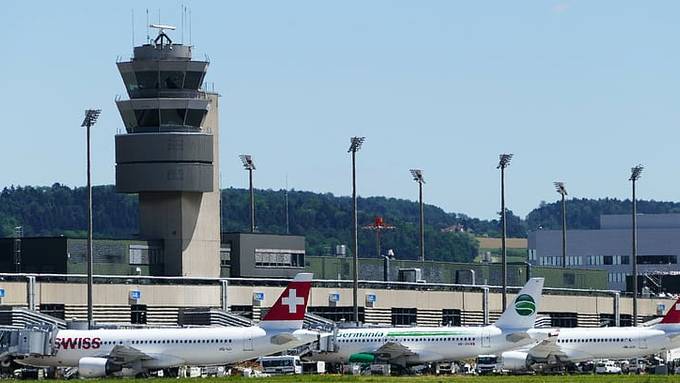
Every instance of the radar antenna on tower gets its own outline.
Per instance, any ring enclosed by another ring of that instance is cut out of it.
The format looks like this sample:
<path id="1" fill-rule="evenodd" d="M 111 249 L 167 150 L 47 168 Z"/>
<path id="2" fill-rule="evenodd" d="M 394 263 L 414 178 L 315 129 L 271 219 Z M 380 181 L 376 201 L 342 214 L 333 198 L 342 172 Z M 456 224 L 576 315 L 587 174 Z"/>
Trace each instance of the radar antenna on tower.
<path id="1" fill-rule="evenodd" d="M 175 26 L 162 24 L 150 24 L 149 27 L 160 30 L 159 31 L 158 35 L 154 41 L 154 43 L 162 48 L 164 44 L 171 45 L 173 41 L 169 37 L 165 32 L 165 30 L 175 30 L 176 28 Z"/>

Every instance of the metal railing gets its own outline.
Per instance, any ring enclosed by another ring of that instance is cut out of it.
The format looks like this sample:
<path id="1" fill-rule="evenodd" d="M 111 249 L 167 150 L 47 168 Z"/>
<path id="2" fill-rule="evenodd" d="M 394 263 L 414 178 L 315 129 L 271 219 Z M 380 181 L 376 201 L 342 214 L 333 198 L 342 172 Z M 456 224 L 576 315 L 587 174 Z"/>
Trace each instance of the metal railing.
<path id="1" fill-rule="evenodd" d="M 219 285 L 224 281 L 233 286 L 284 286 L 291 280 L 286 278 L 249 278 L 235 277 L 221 278 L 199 277 L 161 276 L 118 275 L 94 275 L 94 283 L 99 284 L 126 284 L 149 285 L 170 285 L 174 284 L 191 285 Z M 359 280 L 359 284 L 364 288 L 395 290 L 446 291 L 481 292 L 487 288 L 492 292 L 498 293 L 502 292 L 502 286 L 441 283 L 429 283 Z M 25 273 L 0 273 L 0 281 L 26 281 L 33 276 L 37 282 L 62 283 L 86 283 L 87 274 Z M 613 296 L 618 293 L 623 297 L 632 296 L 632 293 L 613 290 L 544 287 L 544 294 L 555 295 L 574 295 Z M 314 287 L 339 288 L 351 288 L 353 282 L 348 280 L 313 279 Z M 507 286 L 512 291 L 518 292 L 522 286 Z"/>

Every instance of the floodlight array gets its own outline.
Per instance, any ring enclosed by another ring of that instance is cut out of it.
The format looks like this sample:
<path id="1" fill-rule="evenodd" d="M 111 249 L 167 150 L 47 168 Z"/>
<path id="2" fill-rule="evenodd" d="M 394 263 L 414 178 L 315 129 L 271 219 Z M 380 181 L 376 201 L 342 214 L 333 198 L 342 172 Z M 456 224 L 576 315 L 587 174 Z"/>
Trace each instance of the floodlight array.
<path id="1" fill-rule="evenodd" d="M 98 118 L 101 113 L 101 109 L 89 109 L 85 111 L 85 116 L 83 122 L 82 121 L 81 127 L 85 127 L 92 126 L 96 123 Z"/>

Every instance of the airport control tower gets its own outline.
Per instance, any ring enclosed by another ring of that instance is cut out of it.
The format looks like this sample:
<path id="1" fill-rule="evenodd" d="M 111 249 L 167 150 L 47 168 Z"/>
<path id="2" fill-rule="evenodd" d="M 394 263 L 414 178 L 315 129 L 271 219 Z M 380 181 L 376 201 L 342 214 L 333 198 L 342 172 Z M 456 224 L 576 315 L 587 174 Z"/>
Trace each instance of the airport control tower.
<path id="1" fill-rule="evenodd" d="M 218 95 L 201 90 L 209 62 L 192 60 L 192 46 L 173 43 L 165 31 L 175 29 L 171 26 L 151 25 L 160 32 L 154 41 L 134 48 L 134 56 L 130 61 L 117 63 L 130 99 L 116 101 L 127 133 L 115 136 L 116 170 L 116 190 L 122 193 L 139 193 L 140 235 L 145 239 L 160 239 L 165 243 L 161 258 L 148 260 L 159 267 L 166 276 L 220 277 L 219 164 Z"/>

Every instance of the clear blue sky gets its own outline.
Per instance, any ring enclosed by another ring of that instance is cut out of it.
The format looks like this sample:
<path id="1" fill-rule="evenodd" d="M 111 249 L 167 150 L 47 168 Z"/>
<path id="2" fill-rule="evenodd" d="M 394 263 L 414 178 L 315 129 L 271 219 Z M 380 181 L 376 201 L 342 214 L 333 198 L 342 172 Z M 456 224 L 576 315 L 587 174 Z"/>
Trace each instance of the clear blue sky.
<path id="1" fill-rule="evenodd" d="M 84 132 L 79 126 L 84 108 L 97 105 L 104 110 L 94 136 L 94 184 L 109 184 L 114 182 L 114 133 L 123 127 L 113 99 L 125 91 L 115 65 L 117 55 L 127 59 L 132 52 L 131 9 L 135 10 L 135 43 L 144 42 L 145 7 L 156 21 L 160 6 L 162 22 L 179 25 L 181 3 L 192 7 L 192 36 L 197 59 L 207 54 L 211 61 L 208 78 L 220 93 L 222 186 L 244 187 L 248 181 L 236 155 L 251 152 L 257 164 L 256 187 L 283 188 L 287 174 L 290 188 L 349 195 L 351 191 L 348 144 L 351 135 L 363 135 L 368 138 L 359 156 L 359 191 L 362 196 L 384 195 L 416 200 L 418 192 L 407 171 L 410 167 L 423 167 L 426 178 L 425 200 L 451 211 L 487 218 L 499 211 L 497 157 L 502 151 L 516 154 L 507 174 L 507 207 L 524 216 L 542 200 L 558 199 L 551 182 L 563 179 L 573 197 L 627 197 L 629 168 L 639 162 L 647 165 L 638 189 L 641 199 L 678 200 L 680 196 L 680 2 L 671 1 L 639 2 L 623 1 L 238 1 L 114 1 L 23 1 L 3 1 L 0 16 L 3 34 L 0 83 L 2 112 L 2 137 L 0 185 L 84 184 Z"/>

